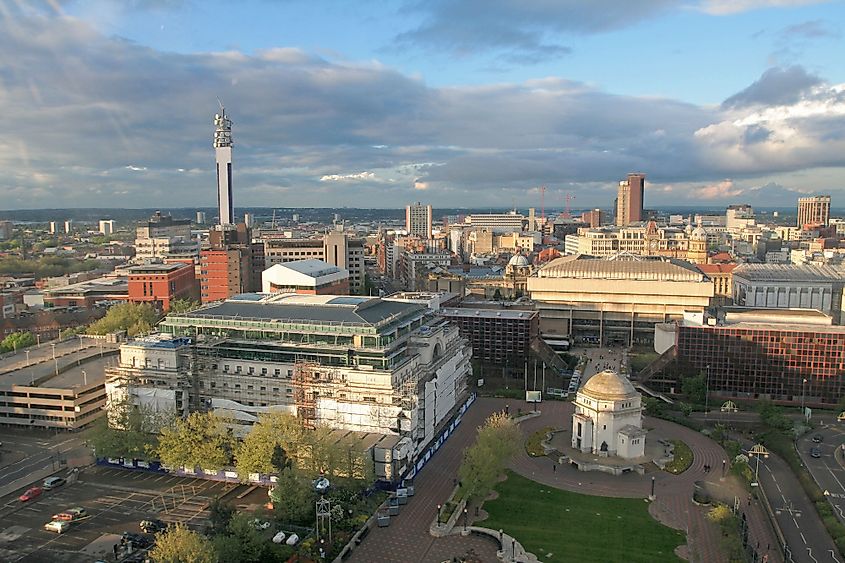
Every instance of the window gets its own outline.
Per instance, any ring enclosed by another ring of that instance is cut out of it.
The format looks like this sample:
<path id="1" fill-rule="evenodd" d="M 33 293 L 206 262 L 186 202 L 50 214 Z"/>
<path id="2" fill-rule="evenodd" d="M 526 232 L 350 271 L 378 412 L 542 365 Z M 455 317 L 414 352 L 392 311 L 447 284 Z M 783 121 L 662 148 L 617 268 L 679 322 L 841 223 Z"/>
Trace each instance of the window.
<path id="1" fill-rule="evenodd" d="M 268 371 L 268 369 L 266 368 L 261 368 L 261 374 L 263 375 L 267 375 Z"/>
<path id="2" fill-rule="evenodd" d="M 281 374 L 281 370 L 277 368 L 275 369 L 274 370 L 274 376 L 279 376 Z"/>
<path id="3" fill-rule="evenodd" d="M 230 366 L 228 365 L 224 365 L 223 371 L 225 372 L 223 373 L 228 373 L 230 370 Z"/>
<path id="4" fill-rule="evenodd" d="M 248 369 L 248 373 L 249 375 L 253 375 L 255 371 L 254 367 L 249 367 Z"/>
<path id="5" fill-rule="evenodd" d="M 236 373 L 242 373 L 242 366 L 236 366 Z"/>

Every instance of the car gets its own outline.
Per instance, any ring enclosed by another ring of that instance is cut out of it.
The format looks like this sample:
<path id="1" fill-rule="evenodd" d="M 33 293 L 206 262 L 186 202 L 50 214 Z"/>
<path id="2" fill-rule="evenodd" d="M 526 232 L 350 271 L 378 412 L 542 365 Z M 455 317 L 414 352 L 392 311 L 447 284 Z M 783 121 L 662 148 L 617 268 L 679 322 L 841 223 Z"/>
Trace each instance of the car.
<path id="1" fill-rule="evenodd" d="M 269 521 L 263 521 L 258 518 L 254 518 L 252 522 L 253 525 L 256 530 L 264 530 L 268 529 L 271 525 Z"/>
<path id="2" fill-rule="evenodd" d="M 44 525 L 44 530 L 54 532 L 61 534 L 68 530 L 72 524 L 70 522 L 61 520 L 54 520 Z"/>
<path id="3" fill-rule="evenodd" d="M 841 422 L 845 421 L 845 411 L 842 411 L 837 417 L 837 421 Z"/>
<path id="4" fill-rule="evenodd" d="M 329 490 L 330 484 L 329 480 L 323 476 L 321 476 L 313 482 L 314 487 L 315 491 L 319 494 L 323 494 Z"/>
<path id="5" fill-rule="evenodd" d="M 811 457 L 816 458 L 820 458 L 821 456 L 821 452 L 820 448 L 816 447 L 812 447 L 809 452 Z"/>
<path id="6" fill-rule="evenodd" d="M 152 533 L 157 533 L 163 531 L 167 529 L 167 524 L 159 519 L 148 519 L 140 521 L 139 525 L 142 531 L 147 534 Z"/>
<path id="7" fill-rule="evenodd" d="M 56 476 L 45 479 L 42 485 L 43 489 L 48 490 L 58 487 L 62 485 L 66 482 L 64 478 L 60 477 L 54 477 Z"/>
<path id="8" fill-rule="evenodd" d="M 75 507 L 67 510 L 61 513 L 53 515 L 52 520 L 75 521 L 80 520 L 88 517 L 88 514 L 85 508 L 79 507 Z"/>
<path id="9" fill-rule="evenodd" d="M 24 502 L 34 499 L 38 497 L 43 493 L 43 488 L 36 486 L 28 489 L 21 495 L 20 494 L 19 501 Z"/>
<path id="10" fill-rule="evenodd" d="M 817 443 L 821 443 L 823 440 L 823 436 L 820 434 L 815 434 L 812 438 L 812 442 Z"/>
<path id="11" fill-rule="evenodd" d="M 121 543 L 124 544 L 131 542 L 133 547 L 136 548 L 143 549 L 152 545 L 155 542 L 148 536 L 141 534 L 126 531 L 122 533 Z"/>
<path id="12" fill-rule="evenodd" d="M 285 532 L 281 531 L 278 532 L 278 533 L 273 536 L 272 541 L 274 543 L 279 544 L 283 543 L 286 537 L 286 536 Z"/>
<path id="13" fill-rule="evenodd" d="M 299 540 L 299 536 L 295 533 L 291 533 L 288 537 L 285 543 L 289 546 L 293 546 L 297 544 Z"/>

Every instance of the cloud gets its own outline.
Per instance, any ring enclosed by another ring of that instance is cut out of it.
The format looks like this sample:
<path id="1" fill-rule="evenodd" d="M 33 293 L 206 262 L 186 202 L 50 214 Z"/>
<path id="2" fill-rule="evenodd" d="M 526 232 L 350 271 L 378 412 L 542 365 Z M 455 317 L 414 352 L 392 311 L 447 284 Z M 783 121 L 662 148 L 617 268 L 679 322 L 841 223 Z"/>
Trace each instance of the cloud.
<path id="1" fill-rule="evenodd" d="M 759 9 L 774 8 L 783 8 L 796 7 L 826 2 L 828 0 L 703 0 L 699 6 L 702 11 L 709 14 L 722 16 L 735 14 Z"/>
<path id="2" fill-rule="evenodd" d="M 727 108 L 736 108 L 757 105 L 776 105 L 791 104 L 797 102 L 805 92 L 822 81 L 819 77 L 810 74 L 802 67 L 797 65 L 786 68 L 772 68 L 765 71 L 761 78 L 740 92 L 726 99 L 722 105 Z"/>
<path id="3" fill-rule="evenodd" d="M 776 182 L 805 187 L 824 166 L 826 186 L 845 186 L 841 154 L 845 154 L 845 86 L 829 84 L 799 68 L 768 73 L 720 107 L 700 106 L 672 99 L 616 95 L 587 84 L 555 77 L 512 83 L 436 88 L 377 63 L 338 63 L 295 49 L 276 49 L 251 55 L 235 52 L 186 55 L 161 52 L 102 34 L 74 18 L 35 16 L 0 21 L 0 53 L 15 53 L 0 59 L 6 126 L 14 135 L 0 138 L 0 167 L 15 172 L 0 177 L 1 206 L 8 208 L 113 206 L 128 207 L 214 205 L 214 156 L 211 139 L 218 95 L 234 120 L 234 206 L 312 206 L 365 205 L 399 207 L 421 195 L 438 206 L 509 206 L 513 200 L 539 206 L 536 186 L 547 185 L 546 207 L 563 206 L 563 192 L 572 192 L 582 206 L 610 205 L 617 180 L 634 169 L 648 172 L 654 202 L 670 202 L 702 192 L 707 197 L 730 198 L 738 187 Z M 720 191 L 711 188 L 730 177 L 734 188 Z"/>
<path id="4" fill-rule="evenodd" d="M 372 172 L 361 172 L 359 173 L 344 174 L 340 175 L 338 174 L 324 175 L 320 177 L 320 182 L 338 182 L 353 181 L 370 180 L 375 179 L 376 175 Z"/>

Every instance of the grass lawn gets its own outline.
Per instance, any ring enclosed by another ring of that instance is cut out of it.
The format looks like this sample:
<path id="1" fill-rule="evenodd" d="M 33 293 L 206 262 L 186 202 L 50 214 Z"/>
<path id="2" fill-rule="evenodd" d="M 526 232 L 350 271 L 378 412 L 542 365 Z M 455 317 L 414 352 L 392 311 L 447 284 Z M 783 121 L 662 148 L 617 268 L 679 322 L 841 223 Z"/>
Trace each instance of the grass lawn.
<path id="1" fill-rule="evenodd" d="M 526 450 L 529 455 L 533 457 L 544 456 L 545 452 L 541 444 L 542 441 L 546 439 L 546 435 L 554 430 L 552 426 L 547 426 L 531 435 L 526 442 Z"/>
<path id="2" fill-rule="evenodd" d="M 661 525 L 648 514 L 648 504 L 641 499 L 626 499 L 589 496 L 551 488 L 529 480 L 509 471 L 508 478 L 495 487 L 500 496 L 494 500 L 485 502 L 484 508 L 491 516 L 479 525 L 493 529 L 501 529 L 513 536 L 530 552 L 534 553 L 542 561 L 570 561 L 603 563 L 618 562 L 639 562 L 646 563 L 683 561 L 674 555 L 674 549 L 685 542 L 684 534 Z"/>
<path id="3" fill-rule="evenodd" d="M 666 471 L 677 475 L 687 470 L 693 462 L 694 456 L 691 450 L 683 441 L 677 440 L 673 440 L 672 442 L 674 446 L 674 460 L 665 467 Z"/>

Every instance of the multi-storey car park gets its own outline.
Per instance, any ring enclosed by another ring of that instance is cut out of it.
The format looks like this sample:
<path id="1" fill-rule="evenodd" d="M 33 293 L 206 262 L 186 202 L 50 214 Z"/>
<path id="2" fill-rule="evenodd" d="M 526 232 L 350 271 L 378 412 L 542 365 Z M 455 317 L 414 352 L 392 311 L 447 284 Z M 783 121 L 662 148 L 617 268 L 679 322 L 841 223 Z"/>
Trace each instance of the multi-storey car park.
<path id="1" fill-rule="evenodd" d="M 159 325 L 160 335 L 123 344 L 118 367 L 110 369 L 107 376 L 110 394 L 120 390 L 132 397 L 133 402 L 184 413 L 195 410 L 213 410 L 227 415 L 237 422 L 236 429 L 242 435 L 261 412 L 284 410 L 301 418 L 305 426 L 318 426 L 397 437 L 391 454 L 393 471 L 400 471 L 420 453 L 463 402 L 466 394 L 466 377 L 471 371 L 471 350 L 454 325 L 418 304 L 376 298 L 340 296 L 246 294 L 186 313 L 171 314 Z"/>

